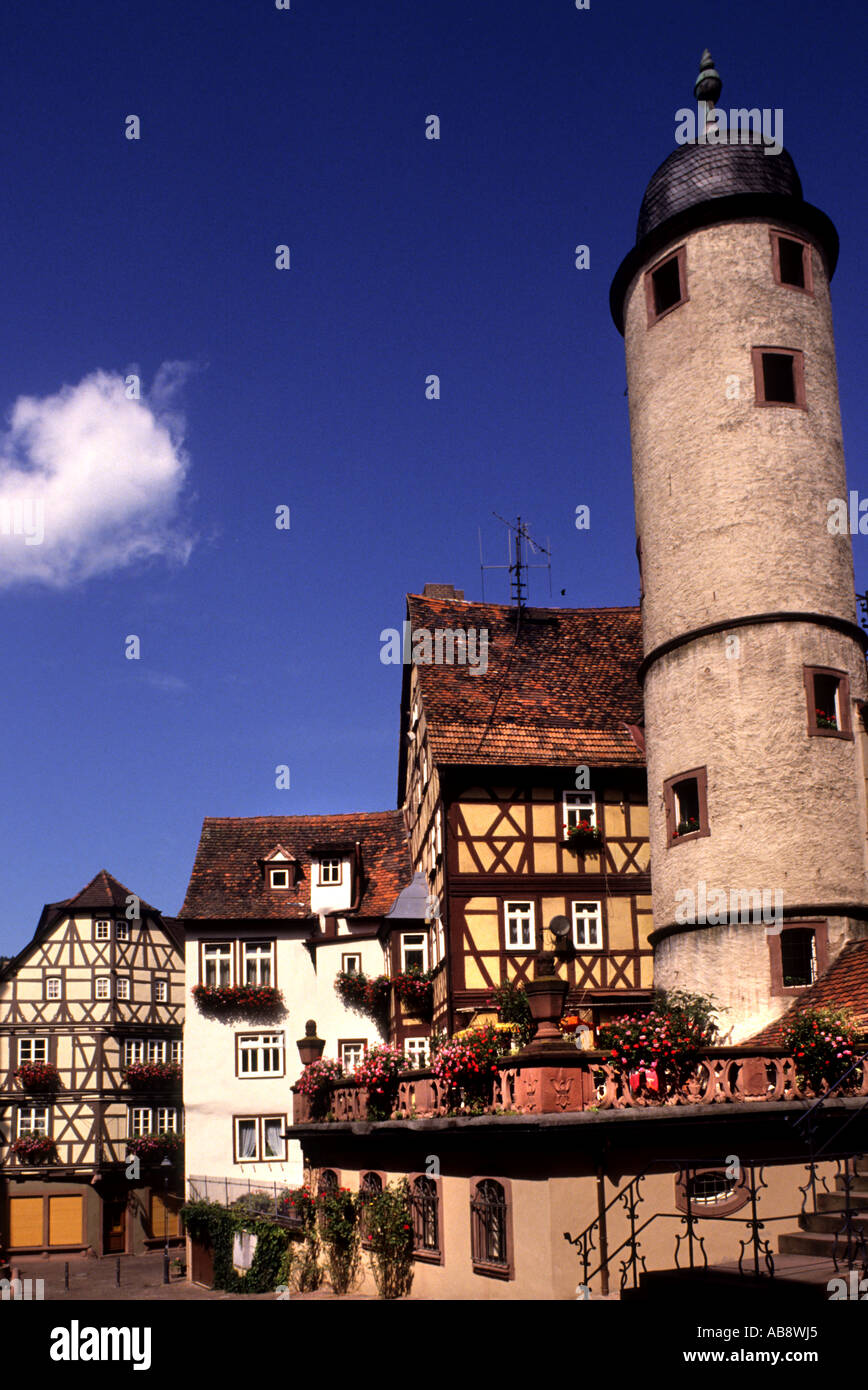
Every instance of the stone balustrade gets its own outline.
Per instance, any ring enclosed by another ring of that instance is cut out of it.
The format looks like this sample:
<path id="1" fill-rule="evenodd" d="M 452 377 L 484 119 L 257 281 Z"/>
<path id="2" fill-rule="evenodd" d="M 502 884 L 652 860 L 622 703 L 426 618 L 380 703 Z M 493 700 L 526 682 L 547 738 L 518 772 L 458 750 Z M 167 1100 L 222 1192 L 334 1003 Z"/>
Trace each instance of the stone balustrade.
<path id="1" fill-rule="evenodd" d="M 608 1054 L 600 1052 L 548 1052 L 538 1058 L 503 1059 L 492 1081 L 485 1113 L 539 1114 L 601 1111 L 671 1106 L 813 1101 L 818 1094 L 799 1085 L 794 1058 L 782 1049 L 755 1050 L 723 1047 L 704 1049 L 681 1085 L 667 1088 L 652 1074 L 644 1071 L 628 1074 L 613 1067 Z M 399 1081 L 392 1120 L 434 1118 L 480 1111 L 463 1105 L 459 1095 L 428 1070 L 404 1073 Z M 367 1090 L 349 1080 L 334 1084 L 327 1115 L 314 1117 L 307 1096 L 293 1092 L 293 1124 L 311 1123 L 320 1118 L 347 1122 L 367 1120 Z M 842 1096 L 868 1095 L 868 1066 L 862 1066 L 835 1093 Z"/>

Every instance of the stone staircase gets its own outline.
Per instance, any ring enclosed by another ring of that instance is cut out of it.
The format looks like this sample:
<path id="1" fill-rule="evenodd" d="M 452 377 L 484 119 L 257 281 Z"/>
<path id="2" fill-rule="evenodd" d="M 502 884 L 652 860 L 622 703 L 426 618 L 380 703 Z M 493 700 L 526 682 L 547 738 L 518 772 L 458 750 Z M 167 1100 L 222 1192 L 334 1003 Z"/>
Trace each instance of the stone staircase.
<path id="1" fill-rule="evenodd" d="M 837 1175 L 834 1181 L 835 1191 L 819 1193 L 817 1198 L 818 1212 L 805 1214 L 799 1218 L 800 1230 L 781 1234 L 777 1240 L 780 1254 L 808 1256 L 831 1260 L 835 1255 L 842 1266 L 861 1265 L 864 1260 L 868 1261 L 868 1159 L 862 1158 L 855 1161 L 855 1176 L 850 1187 L 851 1244 L 848 1252 L 846 1229 L 843 1230 L 847 1203 L 844 1177 Z"/>

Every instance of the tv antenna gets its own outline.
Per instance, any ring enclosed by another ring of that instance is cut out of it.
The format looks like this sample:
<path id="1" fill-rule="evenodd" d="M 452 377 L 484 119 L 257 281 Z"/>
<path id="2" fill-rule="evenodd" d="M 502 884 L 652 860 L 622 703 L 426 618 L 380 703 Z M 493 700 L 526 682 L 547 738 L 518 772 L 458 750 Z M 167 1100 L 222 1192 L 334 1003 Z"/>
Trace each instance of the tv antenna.
<path id="1" fill-rule="evenodd" d="M 550 598 L 552 593 L 550 540 L 547 536 L 546 548 L 532 539 L 520 515 L 514 524 L 495 513 L 491 513 L 507 527 L 507 565 L 484 564 L 483 557 L 481 527 L 479 531 L 480 564 L 482 587 L 482 601 L 485 602 L 484 587 L 484 574 L 486 569 L 505 569 L 510 572 L 510 601 L 520 609 L 524 607 L 527 599 L 527 572 L 534 567 L 548 569 Z M 547 560 L 537 563 L 530 562 L 524 556 L 528 552 L 547 556 Z M 514 540 L 514 559 L 513 554 L 513 536 Z"/>

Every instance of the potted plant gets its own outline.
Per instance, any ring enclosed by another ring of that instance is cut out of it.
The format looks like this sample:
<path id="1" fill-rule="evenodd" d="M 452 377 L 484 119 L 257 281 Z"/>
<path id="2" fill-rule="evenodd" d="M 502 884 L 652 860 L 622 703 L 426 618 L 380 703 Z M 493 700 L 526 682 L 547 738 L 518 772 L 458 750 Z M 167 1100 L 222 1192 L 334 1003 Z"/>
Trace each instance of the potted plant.
<path id="1" fill-rule="evenodd" d="M 358 1084 L 367 1088 L 368 1094 L 367 1114 L 369 1119 L 385 1120 L 390 1118 L 397 1094 L 399 1073 L 407 1068 L 407 1060 L 399 1048 L 387 1044 L 371 1047 L 362 1063 L 355 1069 L 354 1078 Z"/>
<path id="2" fill-rule="evenodd" d="M 820 708 L 815 708 L 815 718 L 818 729 L 830 729 L 837 730 L 838 727 L 836 718 Z"/>
<path id="3" fill-rule="evenodd" d="M 677 828 L 673 833 L 672 839 L 697 832 L 701 829 L 699 819 L 692 817 L 686 817 L 679 821 Z"/>
<path id="4" fill-rule="evenodd" d="M 181 1066 L 175 1063 L 132 1063 L 122 1071 L 122 1080 L 133 1089 L 139 1090 L 180 1085 L 182 1074 Z"/>
<path id="5" fill-rule="evenodd" d="M 313 1119 L 325 1119 L 328 1112 L 334 1083 L 343 1079 L 344 1073 L 341 1063 L 333 1059 L 322 1058 L 306 1066 L 301 1076 L 295 1084 L 294 1090 L 308 1098 Z"/>

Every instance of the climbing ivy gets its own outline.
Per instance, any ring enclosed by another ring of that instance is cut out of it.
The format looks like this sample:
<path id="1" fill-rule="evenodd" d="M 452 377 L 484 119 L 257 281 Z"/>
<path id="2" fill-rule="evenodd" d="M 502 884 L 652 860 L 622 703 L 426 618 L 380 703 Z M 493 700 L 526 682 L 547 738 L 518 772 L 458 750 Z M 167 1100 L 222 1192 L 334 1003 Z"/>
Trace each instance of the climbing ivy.
<path id="1" fill-rule="evenodd" d="M 181 1212 L 186 1229 L 194 1240 L 212 1246 L 214 1288 L 233 1293 L 262 1293 L 274 1290 L 281 1283 L 281 1275 L 292 1236 L 286 1229 L 242 1210 L 235 1212 L 214 1202 L 198 1201 L 184 1205 Z M 237 1273 L 232 1262 L 234 1235 L 241 1230 L 257 1236 L 257 1244 L 250 1270 L 242 1274 Z"/>

